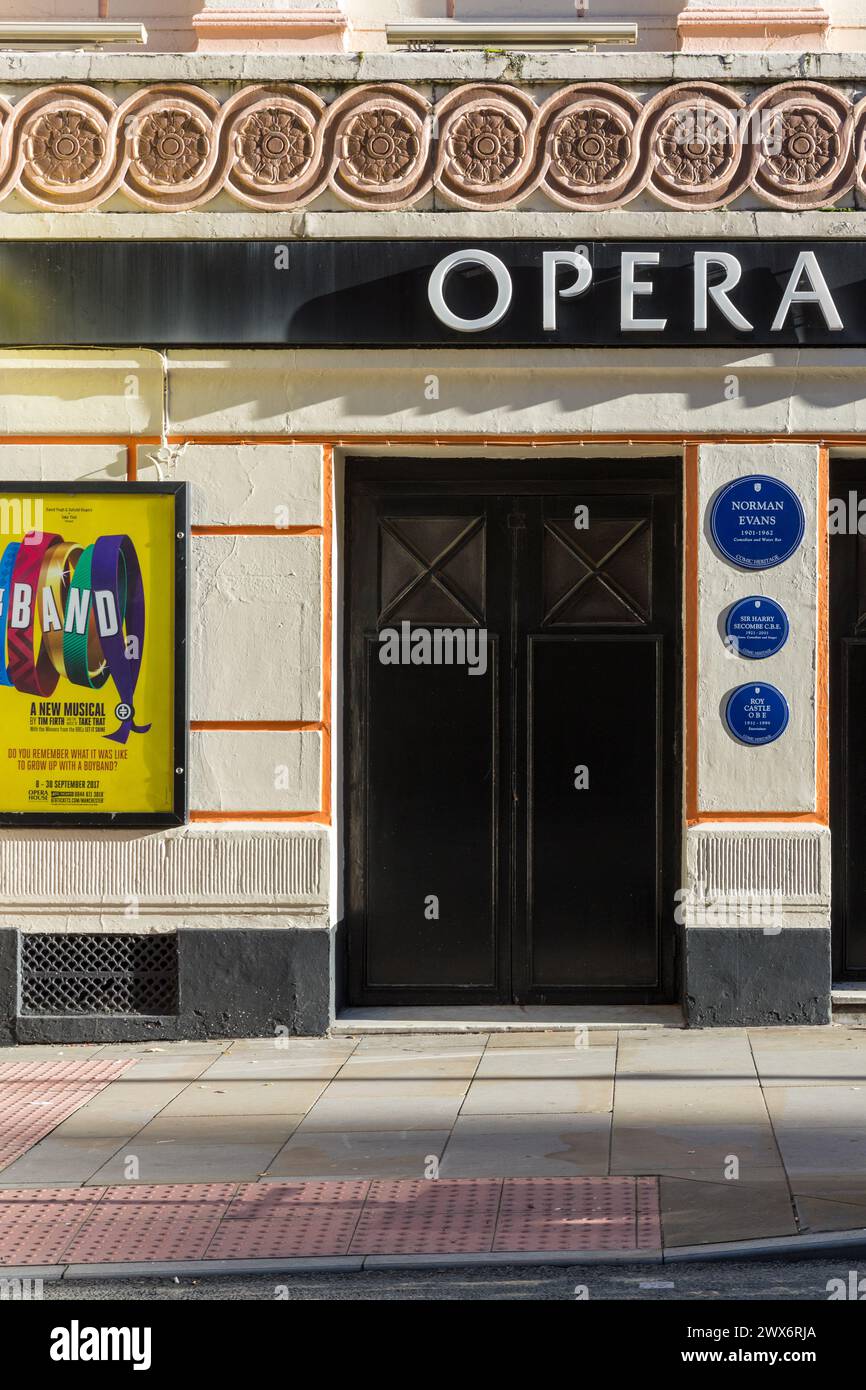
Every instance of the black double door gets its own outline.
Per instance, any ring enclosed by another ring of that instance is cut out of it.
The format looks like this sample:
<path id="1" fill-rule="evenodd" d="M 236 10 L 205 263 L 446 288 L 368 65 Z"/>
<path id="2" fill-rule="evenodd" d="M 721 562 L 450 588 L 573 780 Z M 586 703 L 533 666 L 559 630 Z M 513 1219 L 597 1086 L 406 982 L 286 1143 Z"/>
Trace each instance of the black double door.
<path id="1" fill-rule="evenodd" d="M 831 511 L 830 556 L 830 680 L 832 879 L 833 977 L 839 981 L 866 980 L 866 534 L 860 534 L 859 504 L 866 502 L 866 463 L 862 460 L 834 461 L 830 496 L 844 506 L 841 515 Z"/>
<path id="2" fill-rule="evenodd" d="M 386 463 L 356 460 L 349 464 L 346 677 L 347 932 L 350 1000 L 357 1004 L 651 1002 L 672 998 L 676 859 L 679 830 L 679 529 L 676 473 L 667 461 L 578 463 L 503 465 L 401 463 L 400 475 Z"/>

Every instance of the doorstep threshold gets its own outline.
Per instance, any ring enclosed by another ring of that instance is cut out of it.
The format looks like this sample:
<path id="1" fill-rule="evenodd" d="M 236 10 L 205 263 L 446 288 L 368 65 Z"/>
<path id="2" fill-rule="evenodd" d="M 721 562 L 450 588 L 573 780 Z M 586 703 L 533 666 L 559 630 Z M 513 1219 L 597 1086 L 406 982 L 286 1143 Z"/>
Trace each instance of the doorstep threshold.
<path id="1" fill-rule="evenodd" d="M 831 998 L 834 1008 L 843 1005 L 854 1005 L 862 1008 L 866 1006 L 866 981 L 853 981 L 833 983 L 831 991 Z"/>
<path id="2" fill-rule="evenodd" d="M 668 1005 L 548 1006 L 491 1005 L 458 1007 L 454 1006 L 352 1008 L 341 1010 L 330 1031 L 333 1035 L 365 1033 L 404 1033 L 549 1032 L 554 1031 L 573 1032 L 576 1027 L 592 1029 L 683 1029 L 685 1022 L 680 1007 Z"/>

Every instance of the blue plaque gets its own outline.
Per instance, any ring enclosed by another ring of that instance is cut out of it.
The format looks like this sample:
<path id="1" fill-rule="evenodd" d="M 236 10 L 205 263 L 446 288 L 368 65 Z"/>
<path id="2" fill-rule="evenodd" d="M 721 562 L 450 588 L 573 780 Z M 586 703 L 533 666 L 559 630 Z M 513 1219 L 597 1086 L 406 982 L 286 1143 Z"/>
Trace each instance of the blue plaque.
<path id="1" fill-rule="evenodd" d="M 774 655 L 785 645 L 789 632 L 788 617 L 779 603 L 764 596 L 750 596 L 739 601 L 730 608 L 726 618 L 725 629 L 731 649 L 738 655 L 752 659 L 761 659 Z"/>
<path id="2" fill-rule="evenodd" d="M 789 718 L 789 709 L 786 699 L 776 687 L 766 684 L 746 684 L 735 689 L 729 697 L 725 711 L 725 717 L 729 730 L 738 741 L 750 745 L 761 745 L 773 742 L 781 736 L 787 726 Z"/>
<path id="3" fill-rule="evenodd" d="M 714 542 L 723 555 L 740 569 L 762 570 L 781 564 L 795 552 L 804 535 L 805 519 L 802 504 L 792 489 L 778 479 L 762 475 L 753 475 L 738 479 L 724 487 L 714 501 L 711 517 L 711 529 Z"/>

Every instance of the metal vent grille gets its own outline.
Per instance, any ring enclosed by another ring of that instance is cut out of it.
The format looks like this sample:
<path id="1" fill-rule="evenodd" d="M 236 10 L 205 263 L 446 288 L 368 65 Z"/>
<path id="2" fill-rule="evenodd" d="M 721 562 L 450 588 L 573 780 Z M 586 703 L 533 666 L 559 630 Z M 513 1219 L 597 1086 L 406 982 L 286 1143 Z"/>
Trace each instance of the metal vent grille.
<path id="1" fill-rule="evenodd" d="M 177 940 L 175 935 L 45 934 L 22 934 L 21 983 L 21 1015 L 171 1015 L 177 1013 Z"/>

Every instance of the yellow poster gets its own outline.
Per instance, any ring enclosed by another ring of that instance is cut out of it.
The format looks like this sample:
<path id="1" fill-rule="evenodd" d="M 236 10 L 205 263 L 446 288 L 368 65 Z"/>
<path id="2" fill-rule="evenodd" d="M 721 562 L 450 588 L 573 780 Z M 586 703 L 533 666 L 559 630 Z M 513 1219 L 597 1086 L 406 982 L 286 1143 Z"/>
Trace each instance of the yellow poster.
<path id="1" fill-rule="evenodd" d="M 178 488 L 120 485 L 0 492 L 0 818 L 52 821 L 85 817 L 98 824 L 116 817 L 172 817 L 177 808 L 175 737 L 176 516 Z"/>

